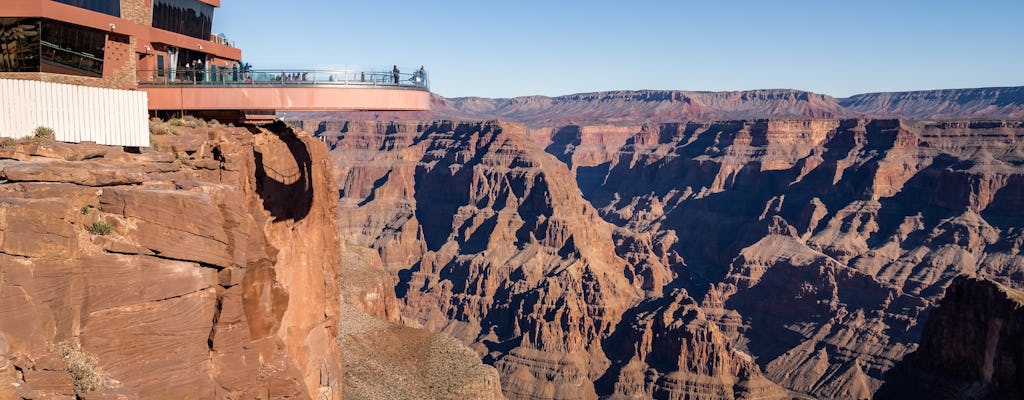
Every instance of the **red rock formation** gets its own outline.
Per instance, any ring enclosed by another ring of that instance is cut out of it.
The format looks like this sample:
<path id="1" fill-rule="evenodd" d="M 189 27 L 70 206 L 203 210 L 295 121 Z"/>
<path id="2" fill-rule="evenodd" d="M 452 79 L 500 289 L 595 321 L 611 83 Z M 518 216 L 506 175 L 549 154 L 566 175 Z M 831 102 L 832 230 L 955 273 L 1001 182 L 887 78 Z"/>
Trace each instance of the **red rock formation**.
<path id="1" fill-rule="evenodd" d="M 599 394 L 593 382 L 604 376 L 612 363 L 603 346 L 620 323 L 622 315 L 648 292 L 659 293 L 672 276 L 666 265 L 678 261 L 664 250 L 673 243 L 671 237 L 629 233 L 604 222 L 584 199 L 567 167 L 532 144 L 522 126 L 494 123 L 440 123 L 429 124 L 323 123 L 323 137 L 332 148 L 342 197 L 339 217 L 343 235 L 357 244 L 377 249 L 386 268 L 396 277 L 404 315 L 429 329 L 450 334 L 468 343 L 500 372 L 505 395 L 511 398 L 596 398 Z M 746 375 L 742 378 L 731 376 L 713 378 L 728 383 L 728 393 L 747 398 L 746 383 L 766 399 L 784 391 L 763 381 L 756 367 L 715 370 Z M 664 390 L 679 396 L 703 394 L 704 388 L 680 385 Z M 689 370 L 685 364 L 672 374 L 684 380 L 707 371 Z M 683 296 L 678 301 L 694 301 Z"/>
<path id="2" fill-rule="evenodd" d="M 751 353 L 769 378 L 794 391 L 824 398 L 867 398 L 879 385 L 884 372 L 913 349 L 920 331 L 919 320 L 954 276 L 964 272 L 1006 277 L 1019 283 L 1019 220 L 1012 209 L 1022 203 L 1019 140 L 1024 134 L 1021 122 L 910 123 L 898 121 L 861 120 L 769 121 L 648 125 L 625 143 L 605 164 L 575 164 L 583 192 L 606 219 L 635 232 L 667 232 L 680 239 L 669 249 L 679 254 L 687 265 L 680 271 L 682 287 L 701 299 L 702 308 L 742 350 Z"/>
<path id="3" fill-rule="evenodd" d="M 398 310 L 398 302 L 394 294 L 394 282 L 384 269 L 378 253 L 371 249 L 348 243 L 343 245 L 342 271 L 340 285 L 343 300 L 341 332 L 339 341 L 344 363 L 344 393 L 346 398 L 394 400 L 403 399 L 466 399 L 495 400 L 503 399 L 498 372 L 492 367 L 483 365 L 478 355 L 462 343 L 447 335 L 403 325 Z"/>
<path id="4" fill-rule="evenodd" d="M 331 147 L 342 197 L 339 219 L 344 235 L 377 251 L 397 283 L 403 314 L 430 329 L 449 333 L 469 344 L 500 371 L 506 396 L 513 398 L 670 397 L 674 396 L 765 397 L 791 395 L 821 398 L 870 398 L 886 372 L 916 347 L 923 319 L 953 277 L 965 272 L 1022 283 L 1019 207 L 1024 206 L 1024 124 L 1018 121 L 917 122 L 852 119 L 848 120 L 762 120 L 703 123 L 646 124 L 635 127 L 581 126 L 529 130 L 503 123 L 325 123 L 314 125 Z M 534 99 L 517 106 L 542 111 Z"/>
<path id="5" fill-rule="evenodd" d="M 141 154 L 126 153 L 119 148 L 55 143 L 17 146 L 0 150 L 0 352 L 0 398 L 43 398 L 75 395 L 128 398 L 341 398 L 340 359 L 336 343 L 339 310 L 337 280 L 339 264 L 335 190 L 324 145 L 283 130 L 253 134 L 241 128 L 203 127 L 186 136 L 155 138 L 165 151 L 144 150 Z"/>
<path id="6" fill-rule="evenodd" d="M 876 394 L 875 399 L 929 398 L 934 399 L 1018 399 L 1024 397 L 1024 370 L 1019 359 L 1024 352 L 1024 292 L 982 279 L 960 276 L 953 281 L 940 304 L 929 316 L 923 332 L 919 348 L 886 375 L 886 382 Z"/>

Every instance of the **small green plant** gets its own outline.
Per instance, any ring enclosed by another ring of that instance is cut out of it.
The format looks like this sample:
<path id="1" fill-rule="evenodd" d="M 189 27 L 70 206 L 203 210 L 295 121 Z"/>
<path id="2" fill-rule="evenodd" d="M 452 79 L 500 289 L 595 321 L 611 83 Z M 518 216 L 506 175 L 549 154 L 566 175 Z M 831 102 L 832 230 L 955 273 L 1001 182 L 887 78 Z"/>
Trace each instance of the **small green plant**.
<path id="1" fill-rule="evenodd" d="M 55 134 L 53 129 L 44 126 L 40 126 L 35 129 L 33 135 L 35 139 L 51 141 L 49 140 L 55 140 Z"/>
<path id="2" fill-rule="evenodd" d="M 89 227 L 89 231 L 93 234 L 104 236 L 108 235 L 112 233 L 113 229 L 112 225 L 104 221 L 96 221 Z"/>
<path id="3" fill-rule="evenodd" d="M 170 125 L 176 127 L 185 127 L 186 125 L 186 121 L 179 119 L 175 118 L 177 119 L 172 119 L 167 122 Z"/>
<path id="4" fill-rule="evenodd" d="M 83 215 L 88 215 L 90 212 L 92 207 L 88 205 L 85 205 L 87 206 L 83 206 L 80 210 L 80 213 Z"/>
<path id="5" fill-rule="evenodd" d="M 0 138 L 0 149 L 9 149 L 13 148 L 17 146 L 18 142 L 16 139 L 7 137 L 8 138 Z"/>
<path id="6" fill-rule="evenodd" d="M 102 387 L 107 386 L 107 380 L 99 366 L 97 357 L 82 350 L 80 344 L 64 342 L 58 345 L 58 353 L 61 358 L 66 364 L 66 372 L 71 376 L 75 392 L 79 394 L 94 391 Z"/>

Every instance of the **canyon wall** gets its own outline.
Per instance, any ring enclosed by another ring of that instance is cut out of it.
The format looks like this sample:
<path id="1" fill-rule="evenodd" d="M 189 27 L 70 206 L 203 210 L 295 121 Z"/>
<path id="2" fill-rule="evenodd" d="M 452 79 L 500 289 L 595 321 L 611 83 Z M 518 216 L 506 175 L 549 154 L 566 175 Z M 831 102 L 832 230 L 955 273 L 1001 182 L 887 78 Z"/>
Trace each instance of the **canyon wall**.
<path id="1" fill-rule="evenodd" d="M 306 122 L 331 148 L 340 195 L 339 222 L 344 237 L 375 251 L 396 285 L 402 315 L 431 330 L 448 333 L 468 344 L 499 371 L 508 398 L 666 398 L 689 396 L 712 398 L 870 398 L 896 363 L 917 347 L 923 320 L 953 278 L 963 272 L 1021 283 L 1020 218 L 1015 211 L 1023 204 L 1024 126 L 1018 121 L 951 121 L 931 123 L 865 119 L 797 119 L 535 128 L 500 122 Z"/>
<path id="2" fill-rule="evenodd" d="M 250 132 L 242 128 L 199 127 L 182 136 L 156 137 L 156 148 L 141 151 L 85 144 L 76 145 L 41 141 L 7 144 L 0 151 L 0 381 L 0 398 L 341 398 L 341 361 L 336 342 L 340 312 L 337 280 L 340 258 L 336 219 L 336 192 L 323 144 L 287 130 Z"/>
<path id="3" fill-rule="evenodd" d="M 923 331 L 920 347 L 908 356 L 886 375 L 885 383 L 876 394 L 875 399 L 927 398 L 932 399 L 1016 399 L 1024 397 L 1024 371 L 1021 364 L 1021 357 L 1024 353 L 1024 292 L 995 282 L 961 275 L 947 289 L 943 300 L 930 315 Z"/>

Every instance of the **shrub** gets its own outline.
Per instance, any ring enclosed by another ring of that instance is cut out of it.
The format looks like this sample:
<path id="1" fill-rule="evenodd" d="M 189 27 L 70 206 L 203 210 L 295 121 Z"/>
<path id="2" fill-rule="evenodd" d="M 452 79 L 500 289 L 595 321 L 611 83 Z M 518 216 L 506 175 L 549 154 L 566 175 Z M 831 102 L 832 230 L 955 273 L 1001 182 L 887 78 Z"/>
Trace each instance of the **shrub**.
<path id="1" fill-rule="evenodd" d="M 66 364 L 66 370 L 72 379 L 75 392 L 79 394 L 94 391 L 105 386 L 106 380 L 103 372 L 98 365 L 98 360 L 96 356 L 85 352 L 81 350 L 80 344 L 63 342 L 58 347 L 58 353 L 61 358 Z"/>
<path id="2" fill-rule="evenodd" d="M 83 215 L 88 215 L 91 210 L 92 207 L 88 205 L 85 205 L 87 206 L 83 206 L 80 210 L 80 213 Z"/>
<path id="3" fill-rule="evenodd" d="M 170 126 L 164 123 L 160 123 L 154 126 L 152 124 L 150 128 L 150 133 L 154 135 L 178 135 L 177 130 L 172 126 Z"/>
<path id="4" fill-rule="evenodd" d="M 16 139 L 12 138 L 0 138 L 0 149 L 8 149 L 16 147 L 17 143 L 18 143 Z"/>
<path id="5" fill-rule="evenodd" d="M 93 234 L 104 236 L 112 233 L 113 229 L 112 225 L 104 221 L 96 221 L 89 227 L 89 231 Z"/>
<path id="6" fill-rule="evenodd" d="M 46 140 L 55 140 L 55 134 L 53 129 L 46 127 L 40 126 L 35 129 L 33 136 L 35 139 Z"/>

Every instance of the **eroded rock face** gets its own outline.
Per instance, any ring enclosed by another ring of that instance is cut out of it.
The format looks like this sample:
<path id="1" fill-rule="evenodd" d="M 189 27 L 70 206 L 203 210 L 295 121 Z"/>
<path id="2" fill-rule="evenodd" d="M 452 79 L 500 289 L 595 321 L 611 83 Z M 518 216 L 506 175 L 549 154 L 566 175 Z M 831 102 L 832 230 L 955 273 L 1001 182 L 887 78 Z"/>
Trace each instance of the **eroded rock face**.
<path id="1" fill-rule="evenodd" d="M 468 344 L 500 372 L 503 391 L 508 398 L 591 398 L 613 395 L 619 367 L 610 372 L 619 355 L 604 348 L 610 337 L 627 323 L 622 317 L 646 297 L 660 297 L 673 276 L 667 265 L 678 260 L 663 251 L 674 242 L 670 237 L 631 233 L 605 222 L 582 195 L 568 167 L 536 146 L 524 128 L 515 124 L 438 122 L 431 124 L 383 124 L 369 123 L 323 124 L 321 137 L 331 146 L 342 198 L 339 213 L 342 235 L 358 245 L 376 249 L 386 270 L 395 278 L 404 316 L 431 330 L 449 334 Z M 688 362 L 669 368 L 658 364 L 661 372 L 675 380 L 658 391 L 680 397 L 720 391 L 723 398 L 774 398 L 786 392 L 764 380 L 755 364 L 730 361 L 711 372 L 694 366 L 704 362 L 717 365 L 715 360 Z M 700 316 L 706 329 L 695 336 L 719 335 L 720 344 L 700 353 L 700 357 L 718 358 L 717 350 L 732 351 L 716 327 Z M 695 302 L 682 291 L 657 306 L 671 309 L 681 301 Z M 625 373 L 623 380 L 638 379 L 636 374 Z M 665 344 L 681 351 L 685 346 Z M 597 383 L 607 375 L 610 383 Z M 673 315 L 668 309 L 657 312 Z"/>
<path id="2" fill-rule="evenodd" d="M 339 341 L 344 363 L 344 397 L 351 399 L 381 400 L 418 399 L 464 399 L 497 400 L 504 399 L 497 371 L 492 367 L 484 365 L 477 354 L 461 342 L 447 335 L 405 325 L 400 315 L 392 278 L 384 269 L 378 253 L 372 249 L 345 242 L 342 249 L 342 272 L 340 282 L 342 297 L 342 321 Z"/>
<path id="3" fill-rule="evenodd" d="M 1019 359 L 1024 352 L 1024 292 L 990 281 L 961 275 L 952 282 L 941 302 L 930 315 L 924 329 L 919 347 L 886 375 L 886 381 L 876 394 L 875 399 L 929 398 L 934 399 L 1017 399 L 1024 396 L 1024 370 Z"/>
<path id="4" fill-rule="evenodd" d="M 317 141 L 284 130 L 253 133 L 240 128 L 198 128 L 182 137 L 157 137 L 167 151 L 142 150 L 141 154 L 126 153 L 119 148 L 53 143 L 3 149 L 0 158 L 0 398 L 58 398 L 77 394 L 90 398 L 341 398 L 340 358 L 336 343 L 339 313 L 336 192 L 325 147 Z M 89 376 L 67 372 L 83 364 L 96 373 L 97 385 L 87 390 L 79 388 Z M 98 222 L 109 224 L 109 234 L 93 226 Z M 93 357 L 95 365 L 79 362 Z"/>
<path id="5" fill-rule="evenodd" d="M 311 125 L 332 148 L 341 197 L 339 220 L 344 236 L 375 250 L 396 282 L 403 315 L 431 330 L 448 333 L 469 344 L 499 371 L 508 398 L 680 397 L 747 398 L 871 398 L 888 370 L 916 348 L 924 319 L 954 277 L 964 272 L 1023 283 L 1019 208 L 1024 204 L 1024 126 L 1018 121 L 951 121 L 931 123 L 862 119 L 800 119 L 607 126 L 570 126 L 526 129 L 505 123 L 396 123 L 330 122 Z"/>
<path id="6" fill-rule="evenodd" d="M 767 120 L 734 122 L 646 125 L 604 162 L 574 164 L 584 193 L 607 220 L 634 232 L 651 232 L 680 239 L 669 249 L 685 261 L 677 270 L 679 285 L 700 300 L 701 308 L 741 350 L 753 356 L 768 378 L 793 391 L 823 398 L 869 398 L 881 383 L 884 372 L 914 349 L 921 330 L 920 321 L 955 275 L 965 272 L 1022 282 L 1019 251 L 1020 217 L 1012 210 L 1022 204 L 1022 123 L 1011 121 L 912 123 L 895 120 Z"/>

